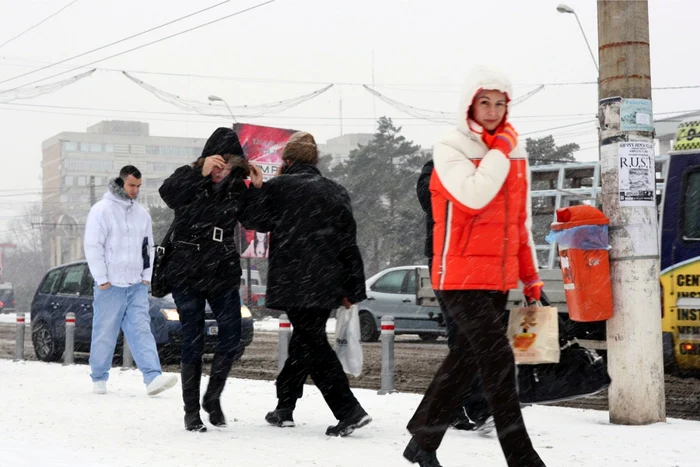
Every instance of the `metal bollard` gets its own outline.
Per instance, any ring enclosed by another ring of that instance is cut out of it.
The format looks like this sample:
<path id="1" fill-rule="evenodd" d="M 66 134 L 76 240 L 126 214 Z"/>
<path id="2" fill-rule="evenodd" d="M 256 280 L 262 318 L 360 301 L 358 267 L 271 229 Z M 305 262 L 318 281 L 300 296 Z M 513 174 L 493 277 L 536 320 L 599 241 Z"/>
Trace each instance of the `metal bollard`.
<path id="1" fill-rule="evenodd" d="M 134 364 L 133 356 L 127 341 L 126 337 L 124 335 L 123 340 L 122 365 L 122 370 L 131 369 L 133 368 Z"/>
<path id="2" fill-rule="evenodd" d="M 291 336 L 291 324 L 286 314 L 281 314 L 279 318 L 279 330 L 278 353 L 278 374 L 281 372 L 288 357 L 288 349 Z"/>
<path id="3" fill-rule="evenodd" d="M 377 394 L 384 395 L 398 392 L 395 388 L 394 384 L 395 374 L 394 347 L 395 335 L 394 328 L 395 330 L 394 318 L 391 316 L 383 316 L 381 319 L 381 333 L 382 347 L 381 370 L 381 387 Z"/>
<path id="4" fill-rule="evenodd" d="M 24 352 L 25 330 L 25 315 L 22 311 L 16 314 L 16 340 L 15 357 L 14 361 L 24 361 Z"/>
<path id="5" fill-rule="evenodd" d="M 65 347 L 63 357 L 63 365 L 70 365 L 74 364 L 74 353 L 75 331 L 75 319 L 76 321 L 75 313 L 71 312 L 66 314 L 65 321 Z"/>

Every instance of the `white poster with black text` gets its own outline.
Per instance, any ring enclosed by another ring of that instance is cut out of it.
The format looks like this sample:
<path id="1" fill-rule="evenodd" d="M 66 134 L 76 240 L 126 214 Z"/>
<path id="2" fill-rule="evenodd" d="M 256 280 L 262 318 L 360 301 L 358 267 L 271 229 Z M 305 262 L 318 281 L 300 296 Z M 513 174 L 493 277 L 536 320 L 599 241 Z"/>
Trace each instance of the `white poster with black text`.
<path id="1" fill-rule="evenodd" d="M 619 186 L 619 206 L 655 206 L 655 172 L 654 147 L 652 142 L 643 141 L 619 142 L 618 152 Z"/>

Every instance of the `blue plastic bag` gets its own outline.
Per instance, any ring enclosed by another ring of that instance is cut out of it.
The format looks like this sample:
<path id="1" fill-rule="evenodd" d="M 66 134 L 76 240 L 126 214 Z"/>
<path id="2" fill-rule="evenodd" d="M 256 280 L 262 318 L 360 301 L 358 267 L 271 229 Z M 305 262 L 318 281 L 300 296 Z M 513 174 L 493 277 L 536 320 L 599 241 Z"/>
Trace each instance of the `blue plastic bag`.
<path id="1" fill-rule="evenodd" d="M 590 226 L 583 226 L 557 231 L 551 230 L 545 239 L 550 244 L 556 242 L 561 249 L 599 250 L 605 250 L 609 249 L 608 232 L 608 225 L 592 225 Z"/>

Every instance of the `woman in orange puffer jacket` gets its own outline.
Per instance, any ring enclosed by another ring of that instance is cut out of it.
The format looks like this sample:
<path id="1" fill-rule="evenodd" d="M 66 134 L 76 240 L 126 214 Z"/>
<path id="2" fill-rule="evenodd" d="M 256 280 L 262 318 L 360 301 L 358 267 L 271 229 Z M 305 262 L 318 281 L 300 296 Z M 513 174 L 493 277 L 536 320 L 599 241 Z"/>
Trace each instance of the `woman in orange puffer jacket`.
<path id="1" fill-rule="evenodd" d="M 433 288 L 441 291 L 448 312 L 458 327 L 456 342 L 438 371 L 408 426 L 413 436 L 403 456 L 422 467 L 439 467 L 436 452 L 460 402 L 476 374 L 480 372 L 498 435 L 508 466 L 540 467 L 545 465 L 534 449 L 525 427 L 517 395 L 514 359 L 503 324 L 503 314 L 506 307 L 508 290 L 517 288 L 519 278 L 525 286 L 525 296 L 539 300 L 543 283 L 539 279 L 531 232 L 529 185 L 529 170 L 526 155 L 518 145 L 518 135 L 506 119 L 512 89 L 508 79 L 495 70 L 477 69 L 470 77 L 463 92 L 457 126 L 435 145 L 433 158 L 435 166 L 430 184 L 434 220 L 434 254 L 432 274 Z"/>

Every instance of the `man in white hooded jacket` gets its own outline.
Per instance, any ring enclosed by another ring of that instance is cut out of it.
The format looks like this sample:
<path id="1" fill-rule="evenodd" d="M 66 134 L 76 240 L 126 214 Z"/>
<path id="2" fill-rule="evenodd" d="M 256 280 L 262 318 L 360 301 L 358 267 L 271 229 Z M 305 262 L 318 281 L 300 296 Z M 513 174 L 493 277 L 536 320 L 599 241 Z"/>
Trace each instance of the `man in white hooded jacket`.
<path id="1" fill-rule="evenodd" d="M 84 249 L 89 268 L 95 281 L 93 322 L 90 359 L 93 393 L 106 394 L 106 386 L 120 327 L 131 349 L 135 361 L 143 376 L 148 395 L 155 395 L 174 386 L 178 378 L 173 375 L 163 376 L 155 341 L 150 326 L 148 291 L 152 273 L 153 255 L 153 239 L 151 217 L 136 200 L 141 184 L 141 173 L 135 166 L 127 165 L 121 169 L 119 177 L 111 180 L 103 199 L 92 206 L 87 218 L 84 239 Z"/>

